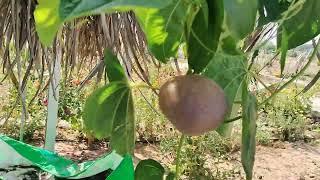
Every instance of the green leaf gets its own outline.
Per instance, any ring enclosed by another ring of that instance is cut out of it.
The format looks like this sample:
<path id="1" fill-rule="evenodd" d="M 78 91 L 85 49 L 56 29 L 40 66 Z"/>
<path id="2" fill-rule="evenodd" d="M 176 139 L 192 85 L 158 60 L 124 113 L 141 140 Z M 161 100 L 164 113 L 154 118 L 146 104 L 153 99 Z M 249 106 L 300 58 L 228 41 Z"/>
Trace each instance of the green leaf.
<path id="1" fill-rule="evenodd" d="M 175 173 L 171 172 L 168 172 L 170 173 L 166 176 L 165 180 L 175 180 Z"/>
<path id="2" fill-rule="evenodd" d="M 255 25 L 258 6 L 258 4 L 257 0 L 224 0 L 224 5 L 226 13 L 226 23 L 229 30 L 233 35 L 235 37 L 239 39 L 243 39 L 244 38 L 250 33 L 253 31 Z"/>
<path id="3" fill-rule="evenodd" d="M 280 62 L 281 70 L 281 74 L 283 74 L 284 69 L 286 61 L 287 54 L 288 50 L 288 36 L 287 32 L 284 28 L 283 26 L 281 29 L 282 34 L 281 43 L 281 53 Z"/>
<path id="4" fill-rule="evenodd" d="M 113 128 L 111 137 L 111 141 L 110 143 L 112 148 L 116 150 L 119 154 L 124 154 L 128 153 L 132 154 L 134 153 L 135 139 L 135 133 L 134 108 L 132 96 L 131 91 L 127 91 L 123 96 L 122 100 L 121 100 L 114 119 Z"/>
<path id="5" fill-rule="evenodd" d="M 179 0 L 172 0 L 172 3 L 164 8 L 160 9 L 149 9 L 143 8 L 135 9 L 135 13 L 141 25 L 143 30 L 146 34 L 149 48 L 155 57 L 159 60 L 163 62 L 167 62 L 170 57 L 176 56 L 178 48 L 183 39 L 184 25 L 188 15 L 187 11 L 190 4 L 186 3 L 189 1 Z"/>
<path id="6" fill-rule="evenodd" d="M 111 136 L 111 147 L 115 150 L 120 154 L 133 153 L 135 135 L 134 120 L 134 110 L 131 91 L 129 85 L 124 82 L 112 82 L 107 85 L 94 91 L 87 99 L 85 104 L 83 117 L 84 121 L 85 129 L 89 131 L 99 139 L 105 138 Z"/>
<path id="7" fill-rule="evenodd" d="M 153 9 L 162 8 L 170 4 L 173 0 L 114 0 L 39 0 L 36 9 L 34 13 L 37 31 L 41 42 L 47 46 L 51 44 L 54 38 L 56 33 L 65 21 L 73 20 L 78 17 L 93 15 L 102 13 L 106 12 L 125 11 L 130 9 L 143 8 Z"/>
<path id="8" fill-rule="evenodd" d="M 125 81 L 127 80 L 126 75 L 123 68 L 120 63 L 116 55 L 113 54 L 110 49 L 105 49 L 104 57 L 105 67 L 106 65 L 106 70 L 109 81 L 109 82 L 118 81 Z"/>
<path id="9" fill-rule="evenodd" d="M 35 11 L 34 12 L 34 16 L 36 25 L 36 29 L 39 37 L 42 43 L 46 45 L 50 45 L 52 42 L 54 38 L 56 33 L 61 25 L 63 24 L 63 20 L 60 19 L 59 14 L 59 8 L 60 0 L 38 0 L 38 5 Z"/>
<path id="10" fill-rule="evenodd" d="M 236 101 L 239 101 L 239 96 L 241 99 L 241 94 L 238 94 L 242 91 L 241 86 L 246 75 L 247 60 L 244 56 L 240 55 L 229 55 L 220 53 L 216 53 L 215 57 L 211 61 L 208 65 L 203 74 L 204 75 L 213 80 L 223 88 L 225 93 L 227 97 L 230 110 L 229 114 L 226 116 L 226 120 L 232 118 L 237 115 L 239 105 L 233 103 Z M 221 134 L 227 137 L 230 131 L 229 125 L 223 124 L 216 130 Z"/>
<path id="11" fill-rule="evenodd" d="M 134 180 L 134 168 L 132 158 L 130 155 L 125 155 L 123 160 L 119 165 L 106 179 L 107 180 Z"/>
<path id="12" fill-rule="evenodd" d="M 287 11 L 291 3 L 287 0 L 259 0 L 259 22 L 259 26 L 262 26 L 270 22 L 274 22 L 279 20 L 280 19 L 283 12 Z"/>
<path id="13" fill-rule="evenodd" d="M 239 47 L 239 44 L 236 43 L 239 42 L 235 39 L 227 29 L 225 29 L 221 35 L 221 36 L 218 49 L 217 51 L 232 55 L 238 55 L 242 53 Z"/>
<path id="14" fill-rule="evenodd" d="M 135 173 L 135 180 L 163 180 L 164 174 L 165 174 L 165 170 L 162 165 L 158 162 L 154 160 L 150 159 L 146 159 L 148 160 L 144 160 L 140 161 L 136 168 Z"/>
<path id="15" fill-rule="evenodd" d="M 62 0 L 60 6 L 60 18 L 68 20 L 73 19 L 77 17 L 98 14 L 105 12 L 112 12 L 116 10 L 123 9 L 132 9 L 141 7 L 156 8 L 160 8 L 164 7 L 168 5 L 173 1 L 171 0 L 151 0 L 153 1 L 147 0 L 93 0 L 95 1 L 89 0 Z"/>
<path id="16" fill-rule="evenodd" d="M 245 76 L 247 72 L 246 71 L 247 61 L 245 57 L 241 55 L 229 55 L 220 53 L 216 53 L 216 54 L 210 62 L 205 70 L 204 69 L 203 75 L 213 80 L 223 88 L 227 97 L 228 101 L 229 104 L 232 105 L 237 94 L 240 88 Z"/>
<path id="17" fill-rule="evenodd" d="M 244 88 L 242 92 L 243 93 L 242 98 L 242 117 L 243 115 L 242 124 L 242 137 L 241 156 L 241 160 L 244 170 L 246 174 L 246 178 L 247 180 L 251 180 L 252 178 L 254 162 L 255 158 L 256 140 L 255 141 L 256 134 L 256 130 L 257 108 L 257 102 L 255 96 L 251 94 L 249 94 L 246 83 L 245 85 L 244 83 L 243 88 Z"/>
<path id="18" fill-rule="evenodd" d="M 199 73 L 205 68 L 212 58 L 218 46 L 220 36 L 222 29 L 223 17 L 224 13 L 223 8 L 223 1 L 217 1 L 207 0 L 198 12 L 193 22 L 188 40 L 188 57 L 189 67 L 194 70 L 195 73 Z"/>
<path id="19" fill-rule="evenodd" d="M 301 0 L 296 2 L 293 7 L 289 9 L 286 15 L 285 13 L 284 19 L 282 23 L 282 29 L 287 31 L 288 35 L 288 49 L 292 49 L 309 41 L 319 35 L 320 31 L 320 15 L 319 11 L 320 7 L 320 0 Z M 281 34 L 280 32 L 278 38 L 281 38 Z"/>

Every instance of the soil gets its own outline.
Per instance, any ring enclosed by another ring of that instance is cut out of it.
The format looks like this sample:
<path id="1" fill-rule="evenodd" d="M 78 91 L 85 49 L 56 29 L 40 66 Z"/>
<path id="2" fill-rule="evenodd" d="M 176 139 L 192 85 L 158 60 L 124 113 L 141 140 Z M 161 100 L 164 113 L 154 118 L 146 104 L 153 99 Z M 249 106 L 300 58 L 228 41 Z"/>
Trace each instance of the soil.
<path id="1" fill-rule="evenodd" d="M 273 180 L 320 180 L 320 144 L 313 145 L 303 142 L 297 142 L 293 143 L 285 142 L 277 142 L 269 146 L 257 146 L 255 159 L 254 174 L 254 179 Z M 75 133 L 71 134 L 69 130 L 59 129 L 59 134 L 57 138 L 56 148 L 56 152 L 77 162 L 81 162 L 94 159 L 109 151 L 108 144 L 105 142 L 94 142 L 90 148 L 86 140 L 79 138 L 79 134 Z M 164 155 L 159 149 L 158 145 L 153 144 L 137 143 L 136 146 L 134 162 L 136 165 L 140 160 L 152 158 L 164 164 L 173 164 L 174 157 L 168 154 Z M 235 177 L 231 179 L 245 179 L 240 160 L 240 152 L 237 151 L 230 154 L 230 157 L 228 161 L 220 162 L 217 164 L 214 160 L 209 158 L 208 167 L 218 167 L 224 170 L 221 171 L 231 171 L 235 172 Z M 43 140 L 38 139 L 37 142 L 43 142 Z"/>
<path id="2" fill-rule="evenodd" d="M 312 146 L 305 143 L 298 142 L 300 143 L 283 143 L 277 144 L 271 147 L 258 146 L 256 150 L 256 155 L 254 171 L 254 179 L 273 180 L 320 180 L 320 146 Z M 146 146 L 138 146 L 136 151 L 136 155 L 139 159 L 143 159 L 150 158 L 163 162 L 171 162 L 168 157 L 163 157 L 156 146 L 152 145 Z M 219 166 L 225 170 L 232 170 L 236 169 L 240 170 L 240 175 L 233 179 L 244 179 L 244 173 L 241 168 L 240 157 L 240 152 L 236 152 L 231 155 L 231 161 L 226 162 L 222 162 Z"/>
<path id="3" fill-rule="evenodd" d="M 286 143 L 281 145 L 283 147 L 257 147 L 257 151 L 255 165 L 254 170 L 255 178 L 258 179 L 273 180 L 271 179 L 292 180 L 305 180 L 309 179 L 318 180 L 320 179 L 320 146 L 313 146 L 303 143 L 297 143 L 289 144 L 291 143 Z"/>

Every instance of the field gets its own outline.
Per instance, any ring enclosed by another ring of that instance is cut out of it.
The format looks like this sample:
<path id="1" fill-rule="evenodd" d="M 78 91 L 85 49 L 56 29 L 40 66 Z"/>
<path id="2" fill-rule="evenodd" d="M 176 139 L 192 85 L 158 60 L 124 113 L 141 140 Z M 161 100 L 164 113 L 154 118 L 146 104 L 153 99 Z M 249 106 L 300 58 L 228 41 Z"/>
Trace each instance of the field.
<path id="1" fill-rule="evenodd" d="M 91 0 L 0 0 L 0 180 L 64 180 L 69 179 L 92 180 L 190 180 L 260 179 L 271 180 L 320 180 L 320 23 L 320 0 L 243 0 L 239 1 L 225 0 L 217 1 L 205 0 Z"/>
<path id="2" fill-rule="evenodd" d="M 256 159 L 254 169 L 254 179 L 319 179 L 320 157 L 320 121 L 315 115 L 315 111 L 320 111 L 313 106 L 313 101 L 319 94 L 320 85 L 314 86 L 311 91 L 296 98 L 295 96 L 302 88 L 298 83 L 287 88 L 271 102 L 263 107 L 259 113 L 257 132 L 257 144 Z M 181 160 L 182 164 L 183 179 L 244 179 L 244 173 L 241 166 L 240 157 L 240 145 L 241 121 L 233 123 L 233 130 L 231 135 L 223 137 L 214 131 L 198 137 L 188 137 L 183 147 Z M 175 169 L 175 152 L 179 134 L 158 109 L 157 96 L 148 90 L 135 91 L 136 118 L 137 122 L 136 144 L 134 161 L 137 165 L 139 160 L 153 158 L 169 169 Z M 94 159 L 110 150 L 107 139 L 103 140 L 92 139 L 82 128 L 82 108 L 84 104 L 84 97 L 77 95 L 78 84 L 71 81 L 67 87 L 67 91 L 61 91 L 61 100 L 59 110 L 58 134 L 56 140 L 56 152 L 77 162 L 81 162 Z M 42 102 L 44 97 L 40 95 L 36 98 L 37 103 L 31 111 L 36 111 L 43 116 L 34 116 L 26 130 L 25 137 L 31 144 L 42 147 L 44 143 L 45 107 Z M 161 84 L 177 74 L 175 63 L 162 67 L 160 71 L 153 69 L 150 73 L 153 84 Z M 8 82 L 4 81 L 1 85 L 1 108 L 2 120 L 3 122 L 9 109 L 8 105 L 12 104 L 14 91 Z M 18 124 L 19 114 L 14 112 L 8 122 L 1 126 L 1 132 L 18 139 L 18 128 L 14 128 Z M 276 62 L 264 70 L 261 76 L 267 84 L 272 84 L 280 78 L 275 75 L 278 68 Z M 310 74 L 317 71 L 317 65 L 314 63 L 313 69 L 309 69 L 309 73 L 298 80 L 304 83 L 308 82 Z M 179 69 L 185 74 L 186 67 L 185 60 L 179 59 Z M 94 84 L 91 82 L 80 94 L 86 96 Z M 291 68 L 286 70 L 288 75 L 297 66 L 291 65 L 297 61 L 292 59 L 289 64 Z M 261 101 L 266 94 L 265 90 L 259 89 L 258 97 Z M 251 87 L 256 88 L 260 86 L 253 83 Z M 33 92 L 31 83 L 27 88 Z M 262 62 L 256 66 L 261 67 Z"/>

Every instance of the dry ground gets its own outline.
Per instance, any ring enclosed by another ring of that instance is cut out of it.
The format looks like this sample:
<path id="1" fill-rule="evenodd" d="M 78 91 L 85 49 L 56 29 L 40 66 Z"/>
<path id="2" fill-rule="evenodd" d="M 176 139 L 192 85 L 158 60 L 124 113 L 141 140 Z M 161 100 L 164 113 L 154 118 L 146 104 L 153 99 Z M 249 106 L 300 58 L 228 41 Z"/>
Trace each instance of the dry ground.
<path id="1" fill-rule="evenodd" d="M 254 179 L 273 180 L 320 180 L 320 144 L 313 145 L 302 142 L 291 143 L 283 142 L 278 142 L 269 147 L 263 146 L 257 146 L 256 153 L 256 157 L 254 171 Z M 60 129 L 58 140 L 56 146 L 56 150 L 59 154 L 72 159 L 75 161 L 81 161 L 90 160 L 98 157 L 108 151 L 107 143 L 102 142 L 93 144 L 93 149 L 88 148 L 86 141 L 78 138 L 78 137 L 70 135 L 67 130 Z M 137 163 L 139 160 L 151 158 L 163 163 L 164 164 L 173 164 L 173 158 L 160 152 L 158 145 L 148 144 L 137 144 L 136 146 L 134 163 Z M 243 173 L 240 161 L 240 152 L 238 151 L 230 154 L 230 160 L 228 161 L 218 163 L 209 158 L 208 161 L 208 166 L 212 168 L 221 167 L 220 171 L 225 171 L 232 170 L 237 173 L 235 174 L 236 178 L 231 179 L 244 179 Z M 43 138 L 39 138 L 38 142 L 43 142 Z"/>

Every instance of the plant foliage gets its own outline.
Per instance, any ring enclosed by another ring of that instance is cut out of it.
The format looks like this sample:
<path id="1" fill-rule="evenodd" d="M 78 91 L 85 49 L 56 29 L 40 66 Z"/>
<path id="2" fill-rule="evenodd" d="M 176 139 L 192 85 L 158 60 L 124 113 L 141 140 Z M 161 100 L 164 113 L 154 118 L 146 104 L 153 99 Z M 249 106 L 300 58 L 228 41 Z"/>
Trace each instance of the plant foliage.
<path id="1" fill-rule="evenodd" d="M 188 49 L 186 55 L 189 65 L 189 72 L 206 76 L 217 82 L 225 90 L 230 107 L 230 112 L 236 108 L 235 103 L 242 104 L 242 140 L 241 157 L 247 179 L 252 179 L 252 169 L 254 164 L 257 102 L 255 97 L 250 93 L 248 88 L 250 80 L 248 74 L 254 59 L 249 64 L 249 58 L 252 52 L 246 52 L 247 47 L 254 46 L 260 36 L 263 41 L 263 26 L 275 22 L 278 26 L 278 44 L 281 51 L 281 70 L 285 68 L 287 50 L 291 49 L 311 40 L 320 33 L 320 0 L 298 0 L 294 1 L 284 0 L 244 0 L 240 1 L 228 0 L 219 1 L 201 0 L 111 0 L 107 1 L 101 0 L 93 1 L 89 0 L 65 1 L 54 0 L 50 1 L 40 0 L 35 13 L 38 35 L 44 44 L 49 45 L 54 38 L 56 33 L 63 23 L 79 17 L 119 11 L 133 11 L 145 34 L 142 38 L 146 38 L 149 49 L 154 57 L 161 62 L 167 62 L 171 57 L 176 58 L 179 47 L 184 43 Z M 84 123 L 87 129 L 99 138 L 111 137 L 111 147 L 122 154 L 133 153 L 135 138 L 135 131 L 134 110 L 131 89 L 117 56 L 113 54 L 110 50 L 106 50 L 104 55 L 106 72 L 110 83 L 96 90 L 87 100 L 84 110 Z M 153 177 L 152 172 L 161 175 L 165 171 L 154 161 L 142 161 L 136 172 L 140 178 L 147 176 Z M 141 169 L 146 169 L 150 174 L 143 174 Z M 256 22 L 258 14 L 258 25 Z"/>

